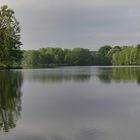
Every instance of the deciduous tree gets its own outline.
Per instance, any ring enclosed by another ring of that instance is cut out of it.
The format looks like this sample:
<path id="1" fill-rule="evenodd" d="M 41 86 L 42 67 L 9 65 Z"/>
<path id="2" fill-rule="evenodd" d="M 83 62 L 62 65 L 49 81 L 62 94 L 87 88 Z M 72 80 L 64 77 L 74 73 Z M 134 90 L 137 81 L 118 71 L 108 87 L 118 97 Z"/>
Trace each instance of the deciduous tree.
<path id="1" fill-rule="evenodd" d="M 19 61 L 20 58 L 21 60 L 21 54 L 20 47 L 22 44 L 20 40 L 20 28 L 19 23 L 16 18 L 12 9 L 11 9 L 7 7 L 9 6 L 5 5 L 0 8 L 0 65 L 4 67 L 9 68 L 13 66 L 14 62 Z"/>

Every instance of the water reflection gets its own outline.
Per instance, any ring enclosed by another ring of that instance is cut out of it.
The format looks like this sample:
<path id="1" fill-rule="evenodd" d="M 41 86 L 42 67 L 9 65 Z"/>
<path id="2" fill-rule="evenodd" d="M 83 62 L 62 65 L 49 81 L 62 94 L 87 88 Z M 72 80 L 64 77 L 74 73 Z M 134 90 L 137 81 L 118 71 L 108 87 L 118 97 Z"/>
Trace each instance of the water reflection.
<path id="1" fill-rule="evenodd" d="M 138 67 L 107 67 L 109 68 L 105 67 L 107 68 L 99 68 L 99 74 L 97 75 L 100 80 L 105 83 L 111 83 L 112 81 L 119 82 L 123 81 L 124 82 L 132 82 L 136 81 L 139 85 L 140 83 L 140 68 Z"/>
<path id="2" fill-rule="evenodd" d="M 16 126 L 16 122 L 19 117 L 20 117 L 21 107 L 21 90 L 22 80 L 23 82 L 22 74 L 21 72 L 13 71 L 0 71 L 0 131 L 8 132 L 10 129 L 15 127 Z"/>
<path id="3" fill-rule="evenodd" d="M 69 69 L 62 68 L 58 69 L 60 68 L 56 69 L 46 69 L 42 70 L 42 69 L 27 71 L 24 72 L 24 76 L 25 78 L 30 80 L 33 81 L 45 82 L 54 83 L 67 82 L 71 81 L 78 82 L 85 82 L 89 81 L 91 76 L 90 75 L 90 69 L 85 69 L 82 71 L 79 69 L 71 69 L 69 72 Z"/>
<path id="4" fill-rule="evenodd" d="M 110 67 L 77 67 L 73 68 L 68 68 L 45 69 L 31 70 L 22 70 L 24 78 L 24 83 L 22 87 L 22 90 L 24 94 L 22 101 L 23 106 L 22 113 L 22 119 L 20 119 L 16 128 L 12 134 L 11 133 L 5 136 L 0 136 L 1 139 L 6 140 L 75 140 L 126 140 L 139 139 L 140 135 L 139 131 L 140 127 L 140 101 L 139 86 L 135 83 L 138 83 L 139 75 L 140 68 L 132 67 L 125 68 L 121 67 L 120 68 Z M 111 83 L 107 85 L 103 83 Z"/>
<path id="5" fill-rule="evenodd" d="M 51 69 L 47 69 L 41 70 L 43 69 L 25 71 L 23 72 L 25 78 L 31 81 L 36 81 L 44 83 L 48 82 L 49 83 L 55 83 L 68 82 L 72 81 L 73 82 L 87 82 L 91 80 L 91 78 L 95 78 L 95 77 L 99 78 L 100 81 L 106 83 L 111 83 L 112 81 L 119 82 L 138 82 L 136 83 L 140 84 L 140 67 L 82 67 L 81 69 L 78 67 L 73 68 L 65 68 Z"/>

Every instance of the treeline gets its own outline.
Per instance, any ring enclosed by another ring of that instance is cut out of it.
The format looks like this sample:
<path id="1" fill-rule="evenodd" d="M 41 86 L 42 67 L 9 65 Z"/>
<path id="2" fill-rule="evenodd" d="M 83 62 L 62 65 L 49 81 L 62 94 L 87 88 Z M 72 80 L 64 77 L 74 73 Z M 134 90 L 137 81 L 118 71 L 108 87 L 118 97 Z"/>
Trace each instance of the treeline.
<path id="1" fill-rule="evenodd" d="M 42 48 L 38 50 L 33 50 L 25 51 L 23 54 L 23 59 L 22 63 L 23 67 L 36 68 L 42 67 L 43 68 L 47 67 L 64 66 L 79 66 L 92 65 L 93 58 L 91 52 L 87 49 L 79 48 L 75 48 L 71 50 L 72 49 L 64 49 L 64 50 L 60 48 Z"/>
<path id="2" fill-rule="evenodd" d="M 101 65 L 139 65 L 140 63 L 140 45 L 135 46 L 124 46 L 122 47 L 118 46 L 112 47 L 108 45 L 107 45 L 100 47 L 98 51 L 90 51 L 89 49 L 79 48 L 70 49 L 54 48 L 42 48 L 38 50 L 33 50 L 23 51 L 23 53 L 22 66 L 25 68 L 42 68 L 60 66 L 82 66 Z"/>

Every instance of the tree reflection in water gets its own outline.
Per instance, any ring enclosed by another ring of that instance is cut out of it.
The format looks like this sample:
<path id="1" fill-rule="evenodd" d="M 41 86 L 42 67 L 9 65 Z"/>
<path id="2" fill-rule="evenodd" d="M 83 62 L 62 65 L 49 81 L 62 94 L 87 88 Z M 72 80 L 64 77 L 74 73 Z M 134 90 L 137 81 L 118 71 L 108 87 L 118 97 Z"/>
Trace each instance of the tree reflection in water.
<path id="1" fill-rule="evenodd" d="M 111 83 L 112 81 L 119 82 L 129 82 L 136 81 L 139 85 L 140 83 L 140 67 L 107 67 L 103 68 L 99 68 L 99 72 L 98 77 L 102 82 L 107 83 Z"/>
<path id="2" fill-rule="evenodd" d="M 19 117 L 20 117 L 21 107 L 21 95 L 22 95 L 21 91 L 21 87 L 23 80 L 22 73 L 19 71 L 0 71 L 0 131 L 9 132 L 10 129 L 15 127 L 16 126 L 16 122 Z"/>

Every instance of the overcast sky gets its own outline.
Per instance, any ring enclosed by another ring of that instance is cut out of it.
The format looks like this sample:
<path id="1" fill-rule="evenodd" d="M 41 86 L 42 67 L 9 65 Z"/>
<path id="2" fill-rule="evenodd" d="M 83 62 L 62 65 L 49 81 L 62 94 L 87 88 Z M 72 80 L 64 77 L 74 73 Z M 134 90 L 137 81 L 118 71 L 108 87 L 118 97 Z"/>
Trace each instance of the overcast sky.
<path id="1" fill-rule="evenodd" d="M 25 49 L 38 49 L 44 47 L 54 47 L 71 48 L 80 47 L 87 48 L 91 50 L 97 50 L 101 46 L 106 44 L 115 45 L 135 45 L 140 43 L 140 0 L 0 0 L 0 5 L 6 4 L 15 11 L 16 17 L 20 23 L 21 29 L 22 41 L 24 45 L 20 48 Z"/>

